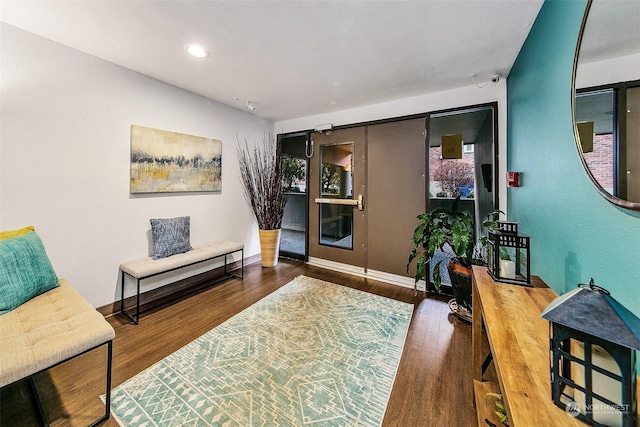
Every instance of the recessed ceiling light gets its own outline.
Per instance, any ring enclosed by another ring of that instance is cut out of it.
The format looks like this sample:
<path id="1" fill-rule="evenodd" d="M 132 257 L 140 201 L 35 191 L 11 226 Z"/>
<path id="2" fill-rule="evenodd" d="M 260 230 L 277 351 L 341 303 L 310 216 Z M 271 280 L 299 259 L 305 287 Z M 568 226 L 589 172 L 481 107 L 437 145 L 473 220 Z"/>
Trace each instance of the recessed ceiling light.
<path id="1" fill-rule="evenodd" d="M 209 54 L 202 46 L 194 44 L 189 44 L 185 46 L 185 48 L 188 53 L 195 57 L 201 58 L 205 58 L 209 56 Z"/>

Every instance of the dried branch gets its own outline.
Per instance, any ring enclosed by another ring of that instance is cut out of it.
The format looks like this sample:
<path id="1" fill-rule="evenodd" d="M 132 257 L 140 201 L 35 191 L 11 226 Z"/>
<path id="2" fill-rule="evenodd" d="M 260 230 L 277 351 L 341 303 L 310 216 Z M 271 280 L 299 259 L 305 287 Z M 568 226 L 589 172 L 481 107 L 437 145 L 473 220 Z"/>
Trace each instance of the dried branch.
<path id="1" fill-rule="evenodd" d="M 246 140 L 243 149 L 238 142 L 237 153 L 245 197 L 252 209 L 260 229 L 267 230 L 281 229 L 282 219 L 286 202 L 286 198 L 283 189 L 283 179 L 281 165 L 281 154 L 276 149 L 274 144 L 270 143 L 269 139 L 265 135 L 261 146 L 257 145 L 254 149 L 250 149 Z"/>

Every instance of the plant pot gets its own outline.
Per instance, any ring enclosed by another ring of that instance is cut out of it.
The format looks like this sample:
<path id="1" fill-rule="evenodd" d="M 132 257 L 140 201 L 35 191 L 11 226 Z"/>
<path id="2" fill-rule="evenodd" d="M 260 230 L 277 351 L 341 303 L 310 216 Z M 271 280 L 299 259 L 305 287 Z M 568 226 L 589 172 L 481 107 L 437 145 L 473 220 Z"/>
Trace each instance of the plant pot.
<path id="1" fill-rule="evenodd" d="M 277 265 L 279 252 L 281 229 L 271 230 L 264 230 L 260 229 L 259 234 L 261 253 L 261 262 L 263 267 L 272 267 Z"/>
<path id="2" fill-rule="evenodd" d="M 472 270 L 455 263 L 449 262 L 447 266 L 452 286 L 452 290 L 457 303 L 459 307 L 462 307 L 472 313 Z"/>

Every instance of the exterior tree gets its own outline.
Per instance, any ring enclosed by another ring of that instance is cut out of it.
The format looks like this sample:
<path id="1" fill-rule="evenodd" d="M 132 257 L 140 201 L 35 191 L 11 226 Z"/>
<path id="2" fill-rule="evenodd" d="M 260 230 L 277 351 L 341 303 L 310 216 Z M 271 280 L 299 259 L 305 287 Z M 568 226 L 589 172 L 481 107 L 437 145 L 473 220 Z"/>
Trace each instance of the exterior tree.
<path id="1" fill-rule="evenodd" d="M 341 167 L 337 165 L 323 163 L 322 167 L 321 184 L 322 194 L 337 194 L 340 183 L 340 177 Z"/>
<path id="2" fill-rule="evenodd" d="M 305 166 L 305 161 L 301 159 L 290 157 L 282 157 L 282 170 L 283 178 L 285 186 L 285 190 L 290 192 L 294 190 L 295 184 L 298 184 L 300 180 L 304 179 L 306 175 Z"/>
<path id="3" fill-rule="evenodd" d="M 442 191 L 448 193 L 452 197 L 457 197 L 463 194 L 463 188 L 473 186 L 474 181 L 473 170 L 473 166 L 467 163 L 449 160 L 451 161 L 444 161 L 440 167 L 434 171 L 433 176 L 434 180 L 439 182 L 439 185 Z"/>

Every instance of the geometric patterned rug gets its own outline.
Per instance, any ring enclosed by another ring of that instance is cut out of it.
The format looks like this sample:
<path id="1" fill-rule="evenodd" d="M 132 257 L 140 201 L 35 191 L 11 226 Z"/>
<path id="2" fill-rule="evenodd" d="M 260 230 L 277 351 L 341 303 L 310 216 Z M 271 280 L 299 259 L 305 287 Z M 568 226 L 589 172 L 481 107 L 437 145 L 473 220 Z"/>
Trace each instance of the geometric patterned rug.
<path id="1" fill-rule="evenodd" d="M 294 280 L 114 389 L 112 393 L 112 413 L 120 426 L 244 426 L 380 426 L 394 381 L 413 310 L 413 305 L 308 277 L 298 276 Z"/>

